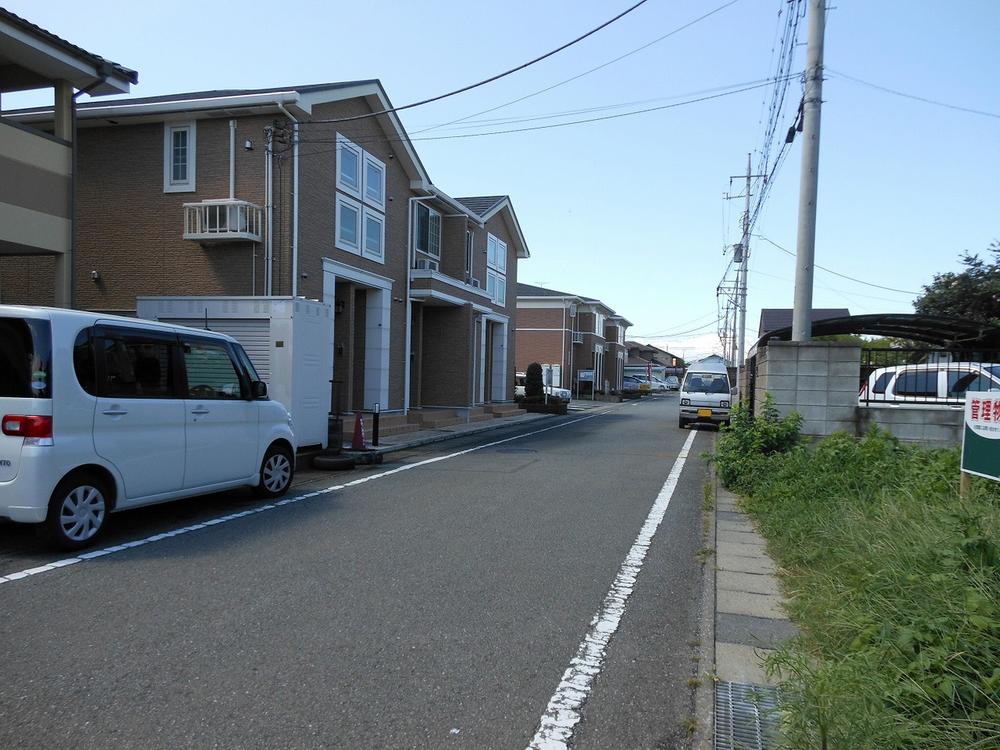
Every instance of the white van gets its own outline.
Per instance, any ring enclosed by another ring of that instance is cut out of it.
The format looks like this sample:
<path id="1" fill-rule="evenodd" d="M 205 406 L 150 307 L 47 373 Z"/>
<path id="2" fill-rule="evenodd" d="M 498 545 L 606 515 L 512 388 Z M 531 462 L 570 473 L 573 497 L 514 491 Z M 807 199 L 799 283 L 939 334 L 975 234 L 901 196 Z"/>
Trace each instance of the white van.
<path id="1" fill-rule="evenodd" d="M 679 427 L 684 428 L 693 423 L 698 422 L 729 425 L 731 397 L 731 386 L 727 369 L 723 362 L 711 359 L 707 361 L 693 363 L 686 374 L 679 393 Z"/>
<path id="2" fill-rule="evenodd" d="M 94 542 L 105 527 L 109 512 L 248 485 L 269 498 L 286 493 L 292 479 L 296 445 L 288 410 L 267 398 L 267 390 L 241 346 L 231 338 L 217 333 L 121 317 L 52 308 L 0 306 L 0 518 L 27 523 L 43 523 L 51 538 L 61 547 L 74 550 Z"/>

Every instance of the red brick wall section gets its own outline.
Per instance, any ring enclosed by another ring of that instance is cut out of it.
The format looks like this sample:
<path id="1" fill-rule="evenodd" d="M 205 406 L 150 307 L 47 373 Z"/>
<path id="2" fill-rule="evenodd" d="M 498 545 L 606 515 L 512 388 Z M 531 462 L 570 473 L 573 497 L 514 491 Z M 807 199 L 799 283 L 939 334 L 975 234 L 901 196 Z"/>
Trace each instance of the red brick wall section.
<path id="1" fill-rule="evenodd" d="M 561 308 L 518 308 L 518 327 L 525 329 L 535 328 L 554 329 L 571 328 L 572 320 L 565 309 Z"/>
<path id="2" fill-rule="evenodd" d="M 552 332 L 538 331 L 518 331 L 516 341 L 516 372 L 526 372 L 527 366 L 534 362 L 541 364 L 559 364 L 563 355 L 562 348 L 561 334 L 557 331 Z M 568 371 L 568 361 L 564 366 L 564 371 Z"/>
<path id="3" fill-rule="evenodd" d="M 467 406 L 471 404 L 472 394 L 472 339 L 473 313 L 470 304 L 459 307 L 425 307 L 423 313 L 423 329 L 421 378 L 422 382 L 422 405 L 427 406 Z"/>

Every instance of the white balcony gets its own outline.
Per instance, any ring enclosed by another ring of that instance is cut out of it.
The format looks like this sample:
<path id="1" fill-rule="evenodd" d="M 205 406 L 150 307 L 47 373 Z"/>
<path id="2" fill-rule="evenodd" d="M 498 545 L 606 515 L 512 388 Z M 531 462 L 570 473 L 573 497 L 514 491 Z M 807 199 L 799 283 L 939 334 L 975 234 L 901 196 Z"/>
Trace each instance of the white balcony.
<path id="1" fill-rule="evenodd" d="M 577 344 L 583 344 L 583 333 L 575 330 L 572 334 L 572 343 Z"/>
<path id="2" fill-rule="evenodd" d="M 260 242 L 262 238 L 263 224 L 263 209 L 259 206 L 245 201 L 229 199 L 223 199 L 184 204 L 184 239 L 206 244 L 240 241 Z"/>

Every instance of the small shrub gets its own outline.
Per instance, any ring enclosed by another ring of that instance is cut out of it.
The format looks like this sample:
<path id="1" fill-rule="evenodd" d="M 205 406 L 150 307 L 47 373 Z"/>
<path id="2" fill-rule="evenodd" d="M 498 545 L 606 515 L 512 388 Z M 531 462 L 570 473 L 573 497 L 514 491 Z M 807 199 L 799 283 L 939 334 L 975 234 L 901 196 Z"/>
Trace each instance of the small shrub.
<path id="1" fill-rule="evenodd" d="M 532 363 L 527 366 L 525 377 L 525 395 L 528 400 L 534 397 L 541 397 L 543 394 L 543 375 L 541 365 L 537 363 Z"/>
<path id="2" fill-rule="evenodd" d="M 756 474 L 766 466 L 771 455 L 790 452 L 800 441 L 801 415 L 794 413 L 782 418 L 773 404 L 771 397 L 766 395 L 758 415 L 752 416 L 745 405 L 739 403 L 732 409 L 730 426 L 722 431 L 714 457 L 718 474 L 724 485 L 733 490 L 744 491 L 753 486 Z"/>

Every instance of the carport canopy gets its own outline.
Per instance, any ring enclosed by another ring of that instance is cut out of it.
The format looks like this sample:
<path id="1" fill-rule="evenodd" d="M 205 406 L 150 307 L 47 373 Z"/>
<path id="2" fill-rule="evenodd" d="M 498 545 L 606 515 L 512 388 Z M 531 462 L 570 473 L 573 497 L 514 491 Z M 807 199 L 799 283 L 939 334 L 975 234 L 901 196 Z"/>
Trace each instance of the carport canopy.
<path id="1" fill-rule="evenodd" d="M 812 324 L 812 337 L 849 334 L 891 337 L 916 341 L 943 348 L 989 350 L 1000 350 L 1000 327 L 963 319 L 916 314 L 873 314 L 839 317 L 817 321 Z M 793 327 L 789 326 L 764 333 L 756 342 L 755 349 L 764 346 L 772 339 L 786 341 L 791 339 Z"/>

